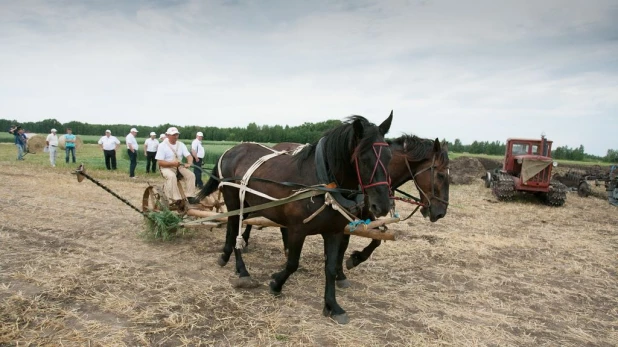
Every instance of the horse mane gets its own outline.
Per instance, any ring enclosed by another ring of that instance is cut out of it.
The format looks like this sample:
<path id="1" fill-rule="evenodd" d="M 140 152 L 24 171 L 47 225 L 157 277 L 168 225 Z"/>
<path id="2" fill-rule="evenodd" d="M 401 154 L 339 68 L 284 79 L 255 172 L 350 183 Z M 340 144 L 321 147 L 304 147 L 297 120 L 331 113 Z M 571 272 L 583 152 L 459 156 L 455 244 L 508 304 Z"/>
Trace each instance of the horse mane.
<path id="1" fill-rule="evenodd" d="M 426 138 L 421 138 L 415 135 L 405 134 L 395 139 L 386 140 L 390 147 L 396 146 L 401 147 L 402 151 L 408 156 L 409 160 L 416 162 L 425 160 L 431 158 L 433 154 L 434 140 Z M 449 161 L 447 150 L 442 150 L 436 159 L 444 165 L 448 165 Z"/>
<path id="2" fill-rule="evenodd" d="M 323 134 L 324 140 L 323 144 L 324 148 L 324 155 L 329 171 L 334 174 L 341 171 L 355 159 L 357 158 L 360 153 L 371 148 L 375 139 L 379 134 L 379 128 L 362 116 L 356 115 L 352 115 L 344 120 L 342 124 L 332 129 L 328 130 Z M 302 149 L 295 157 L 300 169 L 304 161 L 310 157 L 315 151 L 319 140 Z M 363 129 L 363 136 L 359 139 L 355 138 L 354 128 L 352 124 L 357 120 L 361 122 Z"/>

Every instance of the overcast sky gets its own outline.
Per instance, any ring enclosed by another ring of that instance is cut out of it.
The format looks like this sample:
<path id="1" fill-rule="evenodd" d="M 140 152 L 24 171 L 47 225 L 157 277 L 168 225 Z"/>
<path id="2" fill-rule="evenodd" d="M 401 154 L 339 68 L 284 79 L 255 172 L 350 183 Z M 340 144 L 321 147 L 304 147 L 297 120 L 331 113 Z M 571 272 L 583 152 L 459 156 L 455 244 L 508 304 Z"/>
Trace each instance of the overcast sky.
<path id="1" fill-rule="evenodd" d="M 423 137 L 458 138 L 467 144 L 474 140 L 505 141 L 507 137 L 537 137 L 543 132 L 558 146 L 584 146 L 588 153 L 605 155 L 608 148 L 618 149 L 618 1 L 614 0 L 512 0 L 464 1 L 454 0 L 394 1 L 290 1 L 286 0 L 260 1 L 231 0 L 225 1 L 54 1 L 0 0 L 0 118 L 31 122 L 52 117 L 62 122 L 74 120 L 92 123 L 164 124 L 243 127 L 250 123 L 291 126 L 360 114 L 379 124 L 393 108 L 395 114 L 390 137 L 410 132 Z"/>

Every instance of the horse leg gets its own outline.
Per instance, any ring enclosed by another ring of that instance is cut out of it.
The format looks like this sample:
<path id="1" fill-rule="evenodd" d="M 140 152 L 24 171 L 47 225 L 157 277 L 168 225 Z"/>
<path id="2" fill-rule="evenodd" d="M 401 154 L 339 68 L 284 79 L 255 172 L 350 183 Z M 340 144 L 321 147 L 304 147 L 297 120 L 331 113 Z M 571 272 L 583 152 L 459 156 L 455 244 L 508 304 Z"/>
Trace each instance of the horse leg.
<path id="1" fill-rule="evenodd" d="M 341 242 L 337 256 L 336 279 L 336 286 L 342 289 L 351 287 L 351 285 L 343 271 L 343 264 L 344 256 L 349 244 L 350 235 L 344 234 Z"/>
<path id="2" fill-rule="evenodd" d="M 252 225 L 248 224 L 247 223 L 245 230 L 242 235 L 242 237 L 245 243 L 245 245 L 243 248 L 243 252 L 248 252 L 249 240 L 252 228 Z"/>
<path id="3" fill-rule="evenodd" d="M 280 295 L 283 286 L 291 274 L 295 272 L 298 269 L 300 256 L 304 243 L 306 234 L 296 231 L 291 233 L 291 236 L 289 240 L 289 250 L 287 258 L 287 261 L 283 270 L 272 275 L 273 280 L 269 284 L 271 293 L 276 296 Z"/>
<path id="4" fill-rule="evenodd" d="M 336 294 L 335 283 L 337 272 L 337 261 L 343 236 L 343 232 L 339 232 L 337 233 L 323 235 L 324 241 L 324 250 L 326 255 L 325 266 L 325 273 L 326 279 L 324 299 L 325 300 L 323 314 L 332 318 L 339 324 L 346 324 L 349 322 L 349 318 L 346 312 L 339 305 L 336 300 Z"/>
<path id="5" fill-rule="evenodd" d="M 287 257 L 289 252 L 288 241 L 288 228 L 282 227 L 281 226 L 280 230 L 284 247 L 285 256 Z"/>
<path id="6" fill-rule="evenodd" d="M 381 240 L 374 240 L 367 246 L 361 251 L 354 251 L 351 255 L 346 262 L 346 267 L 348 270 L 353 268 L 357 266 L 368 259 L 376 248 L 381 245 Z"/>
<path id="7" fill-rule="evenodd" d="M 228 220 L 226 232 L 226 238 L 224 246 L 222 250 L 222 253 L 217 262 L 219 266 L 223 267 L 227 264 L 234 249 L 235 245 L 235 239 L 234 232 L 238 225 L 238 216 L 229 216 Z"/>

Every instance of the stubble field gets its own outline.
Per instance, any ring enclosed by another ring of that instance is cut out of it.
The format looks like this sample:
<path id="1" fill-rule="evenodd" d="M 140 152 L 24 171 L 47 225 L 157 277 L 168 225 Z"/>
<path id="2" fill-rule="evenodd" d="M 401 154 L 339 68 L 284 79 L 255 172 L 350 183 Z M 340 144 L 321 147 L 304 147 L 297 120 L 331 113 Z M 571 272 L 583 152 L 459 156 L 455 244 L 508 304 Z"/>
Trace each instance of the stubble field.
<path id="1" fill-rule="evenodd" d="M 14 146 L 2 145 L 0 149 L 0 308 L 0 345 L 103 345 L 107 346 L 136 345 L 198 345 L 439 346 L 615 346 L 618 336 L 618 209 L 595 197 L 581 198 L 570 192 L 565 207 L 552 209 L 529 198 L 510 203 L 497 202 L 479 178 L 467 185 L 451 185 L 450 207 L 445 218 L 433 224 L 419 216 L 390 226 L 401 231 L 401 239 L 380 246 L 369 261 L 347 272 L 353 288 L 337 291 L 337 299 L 350 316 L 350 323 L 342 327 L 321 315 L 324 281 L 321 237 L 309 237 L 304 248 L 300 268 L 285 285 L 282 297 L 274 298 L 268 292 L 269 275 L 279 270 L 284 261 L 279 231 L 271 228 L 253 232 L 251 251 L 244 256 L 252 276 L 263 284 L 257 289 L 234 290 L 228 281 L 235 277 L 232 262 L 222 269 L 215 264 L 224 239 L 224 229 L 198 231 L 169 242 L 151 242 L 141 237 L 143 217 L 89 181 L 79 183 L 70 172 L 75 167 L 63 164 L 51 169 L 41 158 L 17 162 L 13 159 Z M 161 184 L 160 176 L 139 174 L 137 181 L 130 181 L 126 172 L 93 172 L 94 176 L 137 206 L 148 182 Z M 370 240 L 353 236 L 348 252 L 363 248 Z M 400 214 L 411 211 L 409 206 L 399 205 Z"/>

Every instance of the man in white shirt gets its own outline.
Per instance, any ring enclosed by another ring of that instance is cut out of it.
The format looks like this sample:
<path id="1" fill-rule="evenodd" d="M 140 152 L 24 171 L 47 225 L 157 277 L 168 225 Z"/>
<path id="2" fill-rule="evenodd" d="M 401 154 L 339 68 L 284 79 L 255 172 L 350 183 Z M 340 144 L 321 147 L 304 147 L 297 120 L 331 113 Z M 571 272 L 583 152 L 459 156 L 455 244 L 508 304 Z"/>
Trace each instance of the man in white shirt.
<path id="1" fill-rule="evenodd" d="M 184 193 L 190 204 L 196 204 L 200 202 L 195 196 L 195 176 L 188 168 L 193 164 L 193 159 L 185 144 L 178 140 L 179 132 L 176 127 L 171 127 L 167 129 L 165 140 L 159 144 L 155 158 L 157 159 L 162 176 L 166 179 L 164 186 L 164 192 L 166 196 L 174 201 L 182 200 L 182 196 L 178 188 L 178 180 L 177 175 L 179 172 L 182 176 L 181 180 L 185 185 Z M 183 165 L 182 160 L 183 157 L 187 158 L 187 163 Z"/>
<path id="2" fill-rule="evenodd" d="M 48 147 L 50 159 L 51 167 L 55 167 L 56 156 L 58 144 L 58 137 L 56 133 L 58 131 L 55 129 L 51 129 L 51 133 L 47 136 L 46 140 L 46 144 Z"/>
<path id="3" fill-rule="evenodd" d="M 193 140 L 191 147 L 191 153 L 193 157 L 194 161 L 194 171 L 196 187 L 201 189 L 203 187 L 202 176 L 202 171 L 203 161 L 205 154 L 204 148 L 202 144 L 203 134 L 202 132 L 197 132 L 196 139 Z"/>
<path id="4" fill-rule="evenodd" d="M 106 129 L 105 136 L 101 137 L 98 143 L 101 149 L 104 152 L 105 162 L 107 170 L 117 170 L 116 151 L 119 148 L 120 142 L 116 137 L 111 135 L 111 131 Z"/>
<path id="5" fill-rule="evenodd" d="M 135 175 L 135 169 L 137 165 L 137 155 L 138 145 L 137 141 L 135 137 L 139 131 L 135 128 L 131 128 L 130 133 L 126 136 L 126 140 L 125 140 L 127 148 L 127 152 L 130 160 L 130 165 L 129 170 L 130 178 L 134 179 L 138 178 Z"/>
<path id="6" fill-rule="evenodd" d="M 155 158 L 159 142 L 156 138 L 156 132 L 151 132 L 149 138 L 145 140 L 144 147 L 144 154 L 146 157 L 147 162 L 146 169 L 146 173 L 156 173 L 156 163 L 157 163 Z"/>

